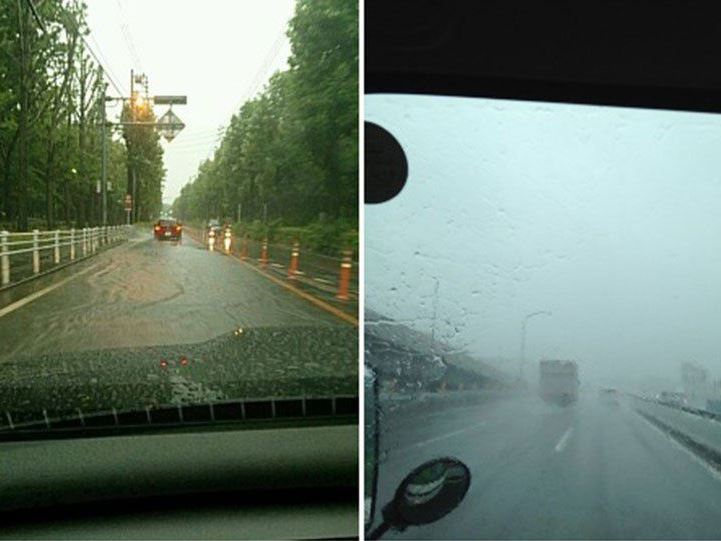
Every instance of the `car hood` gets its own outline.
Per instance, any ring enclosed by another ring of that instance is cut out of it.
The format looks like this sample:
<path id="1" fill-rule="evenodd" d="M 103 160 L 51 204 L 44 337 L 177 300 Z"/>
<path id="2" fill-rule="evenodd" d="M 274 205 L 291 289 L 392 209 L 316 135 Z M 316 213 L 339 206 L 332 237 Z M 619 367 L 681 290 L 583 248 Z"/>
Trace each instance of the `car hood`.
<path id="1" fill-rule="evenodd" d="M 242 399 L 346 395 L 357 395 L 357 375 L 358 341 L 357 330 L 348 326 L 299 326 L 290 327 L 240 328 L 202 343 L 107 349 L 20 357 L 0 366 L 0 424 L 27 422 L 79 411 L 86 414 L 102 411 L 138 409 Z"/>

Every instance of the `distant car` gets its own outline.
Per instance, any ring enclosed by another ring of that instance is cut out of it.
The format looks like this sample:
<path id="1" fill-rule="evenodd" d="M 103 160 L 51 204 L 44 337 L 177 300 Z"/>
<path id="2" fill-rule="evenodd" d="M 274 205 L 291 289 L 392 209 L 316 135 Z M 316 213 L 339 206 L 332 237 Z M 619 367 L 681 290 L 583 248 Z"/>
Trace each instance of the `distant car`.
<path id="1" fill-rule="evenodd" d="M 656 400 L 661 403 L 668 405 L 675 406 L 688 406 L 688 402 L 685 394 L 680 392 L 663 391 L 656 396 Z"/>
<path id="2" fill-rule="evenodd" d="M 165 218 L 157 221 L 154 227 L 154 236 L 156 240 L 174 240 L 178 241 L 182 239 L 182 225 L 174 219 Z"/>
<path id="3" fill-rule="evenodd" d="M 619 405 L 619 393 L 616 389 L 610 388 L 599 389 L 599 398 L 602 403 L 613 405 Z"/>

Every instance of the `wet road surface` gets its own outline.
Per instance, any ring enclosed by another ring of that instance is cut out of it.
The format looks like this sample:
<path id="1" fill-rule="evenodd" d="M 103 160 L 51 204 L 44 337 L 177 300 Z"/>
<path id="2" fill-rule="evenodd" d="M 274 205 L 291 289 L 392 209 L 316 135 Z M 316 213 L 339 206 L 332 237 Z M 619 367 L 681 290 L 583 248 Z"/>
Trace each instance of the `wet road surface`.
<path id="1" fill-rule="evenodd" d="M 386 418 L 381 444 L 378 508 L 388 502 L 405 474 L 428 459 L 446 456 L 457 457 L 468 465 L 472 475 L 471 488 L 459 507 L 436 523 L 386 533 L 385 538 L 470 539 L 718 539 L 721 525 L 721 477 L 637 414 L 626 401 L 617 406 L 597 402 L 594 396 L 582 396 L 576 407 L 560 408 L 548 405 L 530 396 L 405 418 Z"/>
<path id="2" fill-rule="evenodd" d="M 11 424 L 7 418 L 32 420 L 63 411 L 87 413 L 100 410 L 154 407 L 164 404 L 187 404 L 256 397 L 355 394 L 357 387 L 357 329 L 280 287 L 233 258 L 209 252 L 187 237 L 180 243 L 155 241 L 149 232 L 136 230 L 129 242 L 52 276 L 56 288 L 0 317 L 0 425 Z"/>
<path id="3" fill-rule="evenodd" d="M 68 269 L 67 273 L 79 272 L 83 274 L 44 296 L 0 318 L 1 362 L 21 354 L 37 354 L 116 347 L 191 343 L 206 340 L 240 327 L 342 324 L 340 320 L 281 288 L 231 258 L 209 252 L 187 237 L 180 243 L 154 241 L 149 233 L 139 232 L 128 243 L 104 253 L 84 263 L 82 268 Z"/>

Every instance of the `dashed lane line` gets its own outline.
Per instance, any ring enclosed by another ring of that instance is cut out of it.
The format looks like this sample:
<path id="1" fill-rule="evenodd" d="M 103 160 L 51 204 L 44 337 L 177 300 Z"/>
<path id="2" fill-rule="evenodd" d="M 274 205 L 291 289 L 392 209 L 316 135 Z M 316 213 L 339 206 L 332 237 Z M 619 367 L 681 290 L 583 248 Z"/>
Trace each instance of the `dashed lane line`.
<path id="1" fill-rule="evenodd" d="M 566 431 L 562 436 L 555 447 L 555 452 L 562 452 L 566 446 L 571 436 L 573 431 L 573 427 L 569 427 Z"/>

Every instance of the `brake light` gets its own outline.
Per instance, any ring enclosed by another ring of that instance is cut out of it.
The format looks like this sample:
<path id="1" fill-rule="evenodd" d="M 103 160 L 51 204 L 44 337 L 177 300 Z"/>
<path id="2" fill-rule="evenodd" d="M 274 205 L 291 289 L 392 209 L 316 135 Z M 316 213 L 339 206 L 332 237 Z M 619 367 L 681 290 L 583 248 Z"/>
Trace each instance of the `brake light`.
<path id="1" fill-rule="evenodd" d="M 188 360 L 186 357 L 181 357 L 180 362 L 181 366 L 187 366 L 189 361 Z"/>
<path id="2" fill-rule="evenodd" d="M 169 363 L 165 360 L 161 360 L 160 363 L 161 368 L 167 368 L 168 364 Z"/>
<path id="3" fill-rule="evenodd" d="M 160 231 L 161 227 L 159 225 L 155 225 L 154 230 L 156 231 Z"/>

